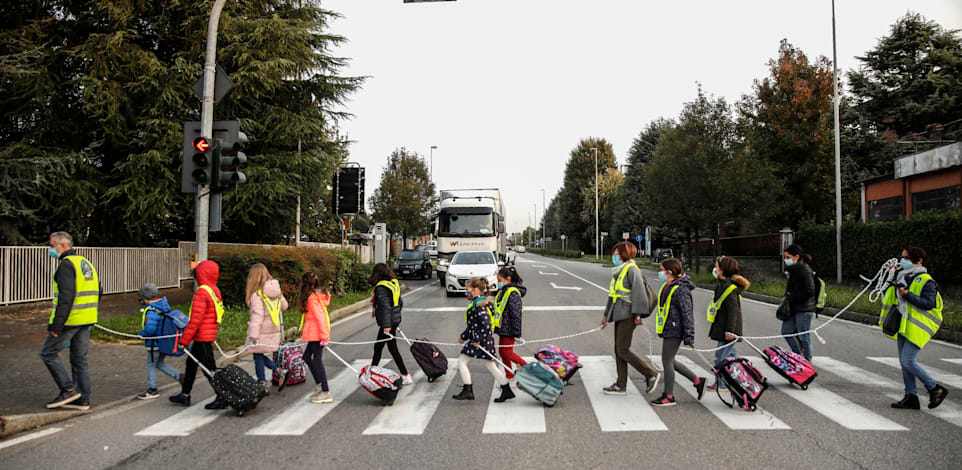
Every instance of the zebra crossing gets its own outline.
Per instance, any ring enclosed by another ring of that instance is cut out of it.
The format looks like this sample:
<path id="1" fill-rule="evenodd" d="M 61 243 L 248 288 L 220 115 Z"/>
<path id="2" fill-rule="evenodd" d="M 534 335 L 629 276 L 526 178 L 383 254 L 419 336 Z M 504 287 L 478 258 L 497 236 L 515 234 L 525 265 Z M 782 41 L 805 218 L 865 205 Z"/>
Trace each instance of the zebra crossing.
<path id="1" fill-rule="evenodd" d="M 779 417 L 770 394 L 781 394 L 844 429 L 866 431 L 909 431 L 896 413 L 883 415 L 830 390 L 841 381 L 880 392 L 894 400 L 901 397 L 902 384 L 897 375 L 885 376 L 830 357 L 817 357 L 814 362 L 821 376 L 805 391 L 791 386 L 772 371 L 765 372 L 771 386 L 760 404 L 768 406 L 751 413 L 730 408 L 708 393 L 695 405 L 686 400 L 679 402 L 681 406 L 693 405 L 707 411 L 705 418 L 716 420 L 731 430 L 787 430 L 804 425 L 784 416 Z M 615 360 L 613 356 L 581 356 L 582 368 L 570 387 L 582 387 L 588 398 L 587 402 L 562 398 L 555 408 L 546 408 L 519 390 L 517 398 L 506 403 L 492 403 L 500 391 L 495 384 L 488 401 L 482 431 L 486 434 L 544 434 L 550 432 L 545 418 L 556 413 L 564 415 L 565 409 L 590 406 L 600 432 L 631 432 L 670 431 L 660 412 L 667 418 L 671 411 L 657 412 L 648 402 L 649 398 L 629 380 L 625 396 L 606 395 L 601 389 L 615 381 Z M 394 406 L 383 407 L 363 430 L 362 435 L 422 435 L 429 427 L 436 413 L 451 403 L 450 394 L 454 393 L 457 371 L 456 360 L 449 360 L 449 372 L 430 384 L 420 371 L 414 374 L 415 385 L 402 388 Z M 305 386 L 289 389 L 298 397 L 281 409 L 264 416 L 255 411 L 243 419 L 252 421 L 246 436 L 300 436 L 325 423 L 325 417 L 344 404 L 347 397 L 358 391 L 357 376 L 345 367 L 330 379 L 329 385 L 336 399 L 334 403 L 321 405 L 311 403 L 308 398 L 311 390 Z M 227 415 L 230 411 L 212 411 L 202 408 L 208 400 L 203 400 L 137 432 L 136 437 L 187 436 Z M 922 409 L 928 416 L 962 428 L 962 406 L 952 395 L 936 410 Z M 962 375 L 925 365 L 936 380 L 957 389 L 962 382 Z M 707 368 L 680 354 L 676 359 L 700 376 L 709 376 Z M 690 382 L 681 378 L 675 385 L 691 397 L 696 397 L 696 391 Z M 868 357 L 869 362 L 898 367 L 898 359 L 889 357 Z M 356 360 L 351 365 L 359 369 L 370 361 Z M 758 357 L 745 356 L 758 366 L 764 361 Z M 962 360 L 944 359 L 949 364 L 962 365 Z M 661 356 L 648 356 L 655 363 L 660 365 Z M 346 406 L 358 406 L 356 402 Z"/>

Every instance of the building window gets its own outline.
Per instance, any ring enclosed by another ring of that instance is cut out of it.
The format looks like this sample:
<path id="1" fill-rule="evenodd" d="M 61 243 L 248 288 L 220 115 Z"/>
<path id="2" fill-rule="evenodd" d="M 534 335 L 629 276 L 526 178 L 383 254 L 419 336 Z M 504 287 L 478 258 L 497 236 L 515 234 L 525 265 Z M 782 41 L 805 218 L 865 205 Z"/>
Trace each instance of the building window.
<path id="1" fill-rule="evenodd" d="M 951 209 L 960 207 L 960 189 L 960 185 L 950 187 L 917 193 L 912 194 L 913 213 L 932 210 L 939 211 L 945 211 Z"/>
<path id="2" fill-rule="evenodd" d="M 904 201 L 903 196 L 897 196 L 879 200 L 873 200 L 868 202 L 869 206 L 868 217 L 870 221 L 891 221 L 898 220 L 902 217 Z"/>

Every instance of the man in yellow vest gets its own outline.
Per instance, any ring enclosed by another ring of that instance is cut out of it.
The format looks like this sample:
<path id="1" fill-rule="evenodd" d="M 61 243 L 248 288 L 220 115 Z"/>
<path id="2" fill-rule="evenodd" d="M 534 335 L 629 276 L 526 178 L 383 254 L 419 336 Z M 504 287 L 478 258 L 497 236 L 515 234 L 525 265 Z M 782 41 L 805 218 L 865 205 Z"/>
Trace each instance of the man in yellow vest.
<path id="1" fill-rule="evenodd" d="M 90 408 L 89 402 L 91 390 L 89 370 L 86 356 L 90 342 L 90 326 L 97 323 L 99 299 L 102 292 L 98 275 L 92 263 L 74 250 L 72 237 L 67 232 L 56 232 L 50 235 L 48 253 L 59 262 L 53 279 L 54 306 L 48 321 L 48 336 L 41 351 L 40 356 L 60 390 L 58 397 L 45 405 L 49 409 L 64 407 L 73 409 L 86 410 Z M 57 354 L 69 345 L 72 376 L 68 375 Z"/>

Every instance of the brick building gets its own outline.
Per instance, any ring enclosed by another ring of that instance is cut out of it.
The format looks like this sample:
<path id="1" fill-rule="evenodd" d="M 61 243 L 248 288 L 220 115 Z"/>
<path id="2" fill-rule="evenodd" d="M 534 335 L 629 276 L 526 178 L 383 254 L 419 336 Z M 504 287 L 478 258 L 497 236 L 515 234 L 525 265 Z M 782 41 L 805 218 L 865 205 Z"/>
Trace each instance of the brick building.
<path id="1" fill-rule="evenodd" d="M 910 217 L 912 213 L 928 210 L 959 210 L 962 197 L 962 142 L 957 142 L 895 160 L 895 177 L 884 177 L 863 182 L 861 188 L 861 221 L 890 221 Z"/>

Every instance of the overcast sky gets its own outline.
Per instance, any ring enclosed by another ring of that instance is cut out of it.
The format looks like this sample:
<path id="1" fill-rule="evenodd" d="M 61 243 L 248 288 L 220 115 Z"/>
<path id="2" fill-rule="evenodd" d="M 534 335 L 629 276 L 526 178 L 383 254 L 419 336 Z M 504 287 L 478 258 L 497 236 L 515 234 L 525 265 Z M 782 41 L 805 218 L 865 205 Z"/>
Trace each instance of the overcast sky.
<path id="1" fill-rule="evenodd" d="M 405 147 L 427 157 L 434 144 L 433 172 L 439 189 L 499 187 L 506 202 L 509 233 L 527 227 L 530 213 L 542 214 L 542 188 L 548 201 L 561 188 L 567 155 L 582 137 L 597 136 L 610 140 L 621 164 L 633 139 L 653 118 L 677 116 L 684 102 L 694 99 L 698 81 L 705 91 L 733 102 L 751 91 L 753 80 L 767 75 L 766 61 L 776 56 L 780 39 L 786 38 L 811 58 L 832 55 L 831 2 L 827 0 L 644 1 L 640 0 L 459 0 L 452 2 L 405 4 L 400 0 L 322 0 L 322 5 L 345 16 L 333 23 L 333 31 L 349 40 L 334 52 L 352 61 L 345 73 L 371 77 L 347 106 L 356 117 L 340 126 L 353 142 L 350 158 L 366 167 L 368 196 L 377 187 L 384 162 L 394 148 Z M 857 57 L 873 47 L 895 21 L 910 9 L 950 29 L 962 29 L 962 0 L 839 0 L 836 4 L 839 66 L 844 72 L 858 66 Z"/>

